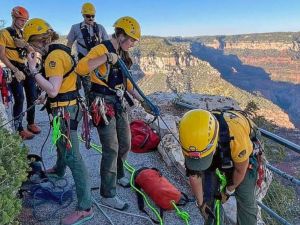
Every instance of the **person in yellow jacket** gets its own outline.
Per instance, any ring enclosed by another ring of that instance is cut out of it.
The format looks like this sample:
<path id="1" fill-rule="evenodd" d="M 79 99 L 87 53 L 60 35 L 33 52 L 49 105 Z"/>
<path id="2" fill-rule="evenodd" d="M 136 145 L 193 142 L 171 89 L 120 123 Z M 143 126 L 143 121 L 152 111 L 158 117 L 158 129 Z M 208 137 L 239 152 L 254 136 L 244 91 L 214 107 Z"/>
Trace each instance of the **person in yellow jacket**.
<path id="1" fill-rule="evenodd" d="M 60 136 L 56 143 L 57 149 L 57 161 L 55 166 L 46 172 L 54 173 L 59 176 L 64 176 L 67 165 L 70 169 L 74 179 L 78 203 L 77 210 L 63 218 L 61 222 L 65 225 L 80 224 L 92 218 L 93 216 L 90 185 L 88 172 L 79 150 L 79 144 L 77 134 L 77 129 L 78 123 L 81 119 L 82 113 L 77 102 L 78 92 L 76 88 L 76 80 L 77 76 L 74 71 L 75 63 L 71 56 L 71 49 L 63 45 L 53 44 L 52 42 L 58 39 L 58 35 L 53 30 L 51 26 L 44 20 L 36 18 L 30 20 L 25 24 L 24 31 L 24 39 L 33 47 L 36 52 L 30 52 L 28 56 L 28 62 L 31 76 L 34 77 L 41 89 L 47 93 L 52 115 L 55 121 L 60 120 L 61 127 L 59 128 L 65 136 Z M 43 65 L 42 72 L 37 69 L 37 53 L 41 54 L 44 60 Z"/>
<path id="2" fill-rule="evenodd" d="M 125 98 L 129 100 L 127 92 L 131 93 L 134 97 L 143 102 L 143 100 L 133 87 L 130 81 L 126 79 L 117 63 L 119 57 L 123 60 L 129 69 L 133 63 L 129 55 L 128 50 L 134 46 L 139 40 L 141 36 L 141 31 L 139 23 L 132 17 L 126 16 L 118 19 L 114 24 L 115 31 L 111 39 L 103 42 L 95 47 L 83 58 L 79 62 L 76 68 L 76 72 L 80 75 L 91 75 L 91 91 L 89 96 L 89 100 L 92 108 L 97 110 L 97 104 L 104 104 L 107 109 L 107 114 L 102 116 L 102 122 L 97 123 L 99 116 L 96 111 L 92 116 L 99 135 L 103 151 L 102 155 L 100 172 L 101 178 L 101 185 L 100 189 L 101 201 L 104 204 L 120 210 L 126 209 L 128 205 L 116 195 L 116 185 L 117 183 L 124 187 L 129 187 L 129 180 L 125 177 L 123 164 L 131 147 L 131 137 L 128 117 L 124 103 Z M 143 103 L 146 109 L 147 106 Z"/>
<path id="3" fill-rule="evenodd" d="M 185 165 L 187 174 L 200 211 L 205 219 L 205 224 L 217 224 L 214 218 L 215 199 L 220 199 L 224 204 L 231 195 L 235 194 L 237 202 L 237 224 L 242 225 L 255 225 L 257 222 L 257 205 L 255 193 L 258 170 L 258 152 L 254 152 L 254 145 L 253 143 L 257 141 L 254 123 L 250 119 L 238 112 L 232 111 L 218 112 L 215 114 L 205 110 L 198 109 L 187 112 L 181 119 L 179 125 L 179 137 L 182 149 L 185 159 Z M 216 169 L 224 173 L 227 179 L 227 184 L 223 191 L 219 190 L 218 179 L 216 173 Z"/>
<path id="4" fill-rule="evenodd" d="M 28 69 L 26 66 L 26 53 L 31 50 L 30 46 L 24 41 L 22 33 L 23 26 L 29 18 L 29 12 L 23 7 L 17 6 L 12 9 L 11 15 L 12 17 L 12 26 L 5 28 L 0 31 L 0 60 L 11 70 L 14 77 L 10 85 L 14 99 L 13 112 L 13 117 L 15 118 L 14 123 L 15 127 L 22 139 L 26 140 L 31 139 L 37 134 L 41 132 L 41 129 L 34 123 L 35 115 L 35 109 L 34 102 L 37 97 L 37 89 L 35 81 L 32 77 L 28 76 Z M 22 114 L 24 102 L 24 89 L 26 96 L 27 108 L 32 108 L 27 113 L 27 120 L 28 124 L 27 129 L 23 129 L 22 121 L 23 117 Z"/>

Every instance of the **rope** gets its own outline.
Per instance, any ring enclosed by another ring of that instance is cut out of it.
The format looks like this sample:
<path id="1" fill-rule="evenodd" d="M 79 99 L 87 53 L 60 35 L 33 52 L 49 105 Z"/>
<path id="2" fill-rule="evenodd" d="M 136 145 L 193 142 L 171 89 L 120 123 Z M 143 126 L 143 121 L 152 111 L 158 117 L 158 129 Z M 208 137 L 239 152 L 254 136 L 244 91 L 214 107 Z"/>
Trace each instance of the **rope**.
<path id="1" fill-rule="evenodd" d="M 151 209 L 158 219 L 160 223 L 160 225 L 163 225 L 163 221 L 161 217 L 160 216 L 159 212 L 150 204 L 148 199 L 145 194 L 134 186 L 134 175 L 135 171 L 134 167 L 132 167 L 125 159 L 124 166 L 131 174 L 130 180 L 130 184 L 132 188 L 143 196 L 144 200 L 150 209 Z M 92 143 L 91 142 L 91 147 L 95 150 L 101 154 L 102 152 L 102 147 L 96 144 Z M 83 142 L 86 142 L 79 136 L 78 135 L 78 139 Z"/>
<path id="2" fill-rule="evenodd" d="M 159 224 L 162 225 L 163 225 L 163 220 L 160 215 L 158 211 L 151 205 L 146 195 L 142 191 L 135 187 L 134 182 L 134 177 L 136 170 L 126 161 L 125 160 L 124 166 L 131 174 L 130 180 L 130 184 L 133 189 L 140 194 L 141 194 L 144 200 L 148 206 L 153 212 L 159 221 Z"/>
<path id="3" fill-rule="evenodd" d="M 190 216 L 188 212 L 186 211 L 181 210 L 183 211 L 181 211 L 177 206 L 174 200 L 172 201 L 171 202 L 171 203 L 176 211 L 176 213 L 183 221 L 184 219 L 185 224 L 188 225 L 189 225 Z"/>
<path id="4" fill-rule="evenodd" d="M 119 58 L 117 62 L 121 70 L 125 76 L 129 79 L 133 86 L 141 96 L 144 100 L 149 106 L 150 107 L 152 112 L 153 112 L 154 116 L 159 116 L 160 114 L 158 107 L 151 102 L 145 95 L 136 83 L 133 78 L 122 59 Z"/>
<path id="5" fill-rule="evenodd" d="M 35 219 L 40 222 L 48 220 L 54 217 L 55 217 L 56 213 L 67 207 L 72 203 L 73 199 L 72 195 L 73 195 L 72 188 L 68 189 L 65 188 L 69 185 L 66 179 L 64 178 L 60 178 L 58 179 L 53 181 L 48 179 L 47 182 L 40 181 L 42 182 L 36 185 L 35 185 L 31 188 L 30 193 L 32 197 L 32 204 L 30 204 L 32 207 L 32 212 Z M 55 203 L 63 206 L 57 208 L 53 213 L 44 217 L 41 217 L 41 212 L 37 212 L 37 207 L 43 204 L 47 203 L 48 202 Z M 58 185 L 57 182 L 61 180 L 65 182 L 64 185 Z M 46 184 L 51 184 L 51 187 L 47 187 Z"/>
<path id="6" fill-rule="evenodd" d="M 217 167 L 215 174 L 216 172 L 217 177 L 219 178 L 220 184 L 220 190 L 221 192 L 224 191 L 225 188 L 227 184 L 227 180 L 225 175 L 221 173 L 219 169 Z M 221 224 L 221 208 L 222 208 L 221 204 L 221 200 L 217 199 L 215 202 L 215 206 L 216 220 L 216 224 L 219 225 Z"/>
<path id="7" fill-rule="evenodd" d="M 111 224 L 114 224 L 103 211 L 101 208 L 102 207 L 106 208 L 119 213 L 127 215 L 136 217 L 148 220 L 153 225 L 155 224 L 151 221 L 151 219 L 145 216 L 138 215 L 136 214 L 130 213 L 123 211 L 118 210 L 113 208 L 99 203 L 93 198 L 92 199 L 92 200 L 97 207 L 105 216 L 109 220 Z"/>
<path id="8" fill-rule="evenodd" d="M 51 126 L 49 126 L 49 128 L 45 141 L 44 141 L 40 150 L 40 155 L 43 168 L 46 174 L 46 169 L 43 159 L 43 150 L 46 143 L 49 137 L 51 129 Z M 50 115 L 48 114 L 49 124 L 50 122 Z"/>
<path id="9" fill-rule="evenodd" d="M 18 119 L 19 121 L 20 117 L 23 117 L 27 111 L 28 111 L 32 108 L 35 107 L 36 103 L 35 103 L 29 107 L 25 110 L 23 111 L 18 115 L 12 118 L 12 119 L 1 125 L 0 124 L 0 128 L 4 127 L 5 126 L 11 122 Z"/>
<path id="10" fill-rule="evenodd" d="M 60 119 L 61 119 L 60 116 L 55 116 L 53 119 L 53 125 L 52 142 L 52 146 L 50 150 L 51 153 L 53 151 L 53 147 L 55 146 L 57 142 L 60 138 L 62 136 L 66 139 L 71 147 L 72 147 L 72 143 L 71 142 L 66 135 L 61 132 L 60 127 L 61 126 Z"/>

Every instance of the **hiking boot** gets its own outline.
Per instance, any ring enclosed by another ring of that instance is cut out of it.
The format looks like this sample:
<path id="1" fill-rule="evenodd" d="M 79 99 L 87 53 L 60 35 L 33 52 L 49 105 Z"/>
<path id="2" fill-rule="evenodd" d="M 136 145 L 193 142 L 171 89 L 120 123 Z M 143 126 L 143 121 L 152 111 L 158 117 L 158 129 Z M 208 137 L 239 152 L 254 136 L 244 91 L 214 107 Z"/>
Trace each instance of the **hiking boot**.
<path id="1" fill-rule="evenodd" d="M 31 125 L 27 125 L 27 129 L 31 132 L 35 134 L 39 134 L 41 131 L 41 129 L 35 124 L 29 124 Z"/>
<path id="2" fill-rule="evenodd" d="M 19 134 L 23 140 L 29 140 L 33 138 L 34 136 L 34 134 L 27 130 L 21 130 L 23 131 L 19 131 Z"/>
<path id="3" fill-rule="evenodd" d="M 116 196 L 112 198 L 107 198 L 101 197 L 101 200 L 100 198 L 101 203 L 112 208 L 119 210 L 124 210 L 128 208 L 129 206 L 128 204 L 123 201 L 117 196 Z"/>
<path id="4" fill-rule="evenodd" d="M 117 184 L 118 184 L 123 187 L 125 188 L 129 188 L 130 186 L 130 180 L 128 178 L 124 177 L 122 178 L 117 180 Z"/>
<path id="5" fill-rule="evenodd" d="M 87 221 L 93 218 L 94 214 L 92 208 L 86 211 L 85 210 L 81 211 L 76 211 L 65 217 L 61 220 L 61 224 L 64 225 L 77 225 L 82 224 Z"/>

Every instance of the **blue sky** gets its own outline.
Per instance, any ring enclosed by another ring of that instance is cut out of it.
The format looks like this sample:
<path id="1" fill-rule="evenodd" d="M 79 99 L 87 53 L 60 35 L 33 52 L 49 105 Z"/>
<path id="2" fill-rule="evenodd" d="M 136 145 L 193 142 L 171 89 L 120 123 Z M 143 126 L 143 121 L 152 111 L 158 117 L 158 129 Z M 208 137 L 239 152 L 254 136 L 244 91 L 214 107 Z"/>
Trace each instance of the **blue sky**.
<path id="1" fill-rule="evenodd" d="M 95 6 L 97 11 L 96 16 L 96 21 L 102 24 L 110 34 L 113 30 L 112 25 L 117 18 L 128 15 L 134 17 L 140 22 L 143 35 L 172 36 L 187 36 L 210 35 L 231 34 L 254 33 L 285 31 L 300 31 L 300 0 L 111 0 L 91 1 Z M 87 1 L 67 0 L 0 0 L 0 19 L 5 19 L 7 25 L 11 25 L 10 11 L 14 6 L 19 5 L 26 7 L 29 10 L 31 18 L 38 17 L 45 19 L 51 24 L 53 28 L 61 34 L 67 34 L 72 24 L 80 22 L 83 19 L 80 12 L 82 4 Z"/>

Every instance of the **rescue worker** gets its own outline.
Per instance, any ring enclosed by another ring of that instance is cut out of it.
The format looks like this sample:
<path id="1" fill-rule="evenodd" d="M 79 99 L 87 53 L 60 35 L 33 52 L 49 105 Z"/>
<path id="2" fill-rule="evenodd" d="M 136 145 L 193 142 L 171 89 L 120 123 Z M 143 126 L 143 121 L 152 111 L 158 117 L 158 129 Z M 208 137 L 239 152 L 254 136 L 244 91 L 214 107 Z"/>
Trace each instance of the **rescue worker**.
<path id="1" fill-rule="evenodd" d="M 53 128 L 59 120 L 62 127 L 58 127 L 64 135 L 60 136 L 56 142 L 57 150 L 57 161 L 55 166 L 46 172 L 50 173 L 54 173 L 59 176 L 64 176 L 67 165 L 70 169 L 74 179 L 78 203 L 77 210 L 61 220 L 62 224 L 68 225 L 73 224 L 77 224 L 91 219 L 93 215 L 89 177 L 88 172 L 79 150 L 79 146 L 77 134 L 77 127 L 82 115 L 77 99 L 78 95 L 78 91 L 76 88 L 76 74 L 74 71 L 75 63 L 72 58 L 70 48 L 64 45 L 52 44 L 52 42 L 58 39 L 58 36 L 47 22 L 42 19 L 35 18 L 28 21 L 24 28 L 24 39 L 34 48 L 35 52 L 29 53 L 28 58 L 29 69 L 32 77 L 34 77 L 41 89 L 47 93 L 52 115 L 54 116 L 53 123 Z M 36 68 L 37 58 L 37 53 L 42 54 L 44 67 L 41 72 Z M 41 74 L 45 73 L 45 77 Z"/>
<path id="2" fill-rule="evenodd" d="M 102 25 L 95 22 L 95 18 L 96 12 L 94 5 L 90 3 L 84 3 L 81 11 L 84 21 L 77 24 L 72 25 L 71 29 L 67 37 L 68 40 L 67 45 L 68 47 L 72 48 L 74 42 L 76 41 L 77 56 L 79 60 L 86 56 L 89 51 L 95 46 L 99 44 L 104 40 L 108 40 L 108 36 L 106 30 Z M 91 84 L 89 76 L 81 76 L 78 81 L 80 85 L 80 80 L 81 80 L 85 95 L 87 99 Z"/>
<path id="3" fill-rule="evenodd" d="M 14 77 L 10 85 L 14 99 L 13 112 L 13 117 L 17 117 L 14 122 L 15 127 L 22 139 L 26 140 L 31 139 L 37 134 L 41 132 L 41 129 L 34 123 L 35 115 L 35 109 L 34 102 L 37 97 L 37 89 L 35 80 L 32 77 L 28 76 L 28 69 L 26 65 L 26 55 L 29 50 L 30 52 L 30 46 L 24 41 L 22 33 L 23 26 L 29 18 L 29 14 L 27 10 L 21 6 L 17 6 L 12 9 L 11 15 L 12 17 L 12 25 L 0 31 L 0 59 L 12 72 Z M 27 108 L 32 107 L 31 109 L 27 111 L 27 130 L 23 128 L 22 123 L 23 116 L 18 116 L 23 112 L 24 98 L 24 89 L 25 89 Z"/>
<path id="4" fill-rule="evenodd" d="M 254 123 L 239 112 L 233 111 L 229 111 L 212 113 L 206 110 L 196 109 L 188 112 L 183 116 L 179 124 L 179 136 L 183 153 L 185 157 L 185 165 L 187 174 L 200 211 L 206 222 L 205 224 L 213 224 L 214 218 L 213 212 L 215 199 L 220 199 L 224 204 L 231 195 L 235 195 L 237 202 L 237 225 L 255 225 L 257 222 L 257 205 L 255 196 L 255 192 L 258 170 L 258 153 L 254 153 L 253 143 L 257 140 L 253 132 Z M 216 173 L 216 168 L 225 173 L 228 182 L 223 192 L 219 190 L 218 179 Z"/>
<path id="5" fill-rule="evenodd" d="M 129 187 L 129 180 L 125 177 L 123 164 L 131 147 L 131 136 L 127 112 L 123 102 L 125 98 L 130 102 L 127 90 L 132 96 L 141 101 L 143 106 L 147 109 L 149 109 L 141 97 L 133 87 L 132 83 L 124 76 L 117 62 L 119 57 L 123 60 L 128 68 L 132 66 L 132 61 L 129 55 L 128 50 L 134 46 L 139 40 L 141 36 L 141 31 L 139 23 L 132 17 L 126 16 L 118 19 L 114 24 L 115 31 L 111 39 L 103 42 L 92 49 L 84 58 L 80 60 L 76 68 L 76 72 L 80 75 L 85 75 L 90 73 L 91 79 L 91 91 L 89 97 L 89 101 L 91 104 L 93 121 L 97 129 L 102 146 L 102 155 L 100 172 L 101 178 L 101 185 L 100 189 L 101 201 L 104 204 L 120 210 L 124 210 L 129 206 L 116 195 L 116 183 L 124 187 Z M 99 113 L 100 107 L 105 107 L 106 113 Z"/>

